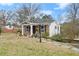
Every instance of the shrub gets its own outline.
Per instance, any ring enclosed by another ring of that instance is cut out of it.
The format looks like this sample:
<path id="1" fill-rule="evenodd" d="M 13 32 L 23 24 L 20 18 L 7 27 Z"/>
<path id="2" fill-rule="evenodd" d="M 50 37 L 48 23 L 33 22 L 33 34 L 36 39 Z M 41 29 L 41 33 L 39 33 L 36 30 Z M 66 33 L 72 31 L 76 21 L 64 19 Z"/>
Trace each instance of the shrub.
<path id="1" fill-rule="evenodd" d="M 47 39 L 49 34 L 47 33 L 49 32 L 44 33 L 46 32 L 42 33 L 42 37 Z"/>
<path id="2" fill-rule="evenodd" d="M 58 34 L 59 35 L 55 35 L 50 38 L 52 40 L 58 41 L 62 42 L 64 38 L 63 36 Z"/>
<path id="3" fill-rule="evenodd" d="M 22 34 L 22 33 L 21 29 L 18 29 L 17 32 L 19 35 L 20 37 Z"/>
<path id="4" fill-rule="evenodd" d="M 55 35 L 49 38 L 49 39 L 61 42 L 67 43 L 71 43 L 71 39 L 68 38 L 62 35 Z"/>

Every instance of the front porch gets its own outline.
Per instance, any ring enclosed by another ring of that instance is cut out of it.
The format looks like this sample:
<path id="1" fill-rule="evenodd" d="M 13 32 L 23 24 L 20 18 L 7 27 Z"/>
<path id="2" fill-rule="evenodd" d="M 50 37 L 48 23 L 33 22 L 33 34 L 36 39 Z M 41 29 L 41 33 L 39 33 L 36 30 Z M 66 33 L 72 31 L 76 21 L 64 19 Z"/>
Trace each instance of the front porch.
<path id="1" fill-rule="evenodd" d="M 36 34 L 36 33 L 39 34 L 40 32 L 44 32 L 45 33 L 49 31 L 48 26 L 49 28 L 48 24 L 43 24 L 34 23 L 30 24 L 22 24 L 22 35 L 30 36 L 30 37 Z"/>

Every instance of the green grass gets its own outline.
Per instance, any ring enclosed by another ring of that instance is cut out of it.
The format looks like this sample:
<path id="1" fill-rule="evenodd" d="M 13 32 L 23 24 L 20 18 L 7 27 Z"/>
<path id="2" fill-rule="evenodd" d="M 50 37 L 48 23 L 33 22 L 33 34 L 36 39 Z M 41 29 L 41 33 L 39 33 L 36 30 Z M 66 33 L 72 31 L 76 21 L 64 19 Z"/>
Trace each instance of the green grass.
<path id="1" fill-rule="evenodd" d="M 3 33 L 0 37 L 0 56 L 79 56 L 79 53 L 77 53 L 69 49 L 63 47 L 59 47 L 54 45 L 51 43 L 45 42 L 39 43 L 38 39 L 34 38 L 28 38 L 23 36 L 19 37 L 18 35 L 10 33 Z"/>

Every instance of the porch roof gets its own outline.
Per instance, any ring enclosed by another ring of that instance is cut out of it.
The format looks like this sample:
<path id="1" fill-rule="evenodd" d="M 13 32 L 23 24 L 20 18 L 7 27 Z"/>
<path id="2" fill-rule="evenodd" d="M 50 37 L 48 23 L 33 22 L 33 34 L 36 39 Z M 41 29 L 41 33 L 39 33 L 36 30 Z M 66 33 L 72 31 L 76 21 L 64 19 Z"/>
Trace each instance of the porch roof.
<path id="1" fill-rule="evenodd" d="M 51 23 L 28 23 L 26 24 L 21 24 L 24 25 L 49 25 Z"/>
<path id="2" fill-rule="evenodd" d="M 54 21 L 50 19 L 41 19 L 37 18 L 35 19 L 31 19 L 31 20 L 27 22 L 27 21 L 22 22 L 23 25 L 48 25 Z"/>

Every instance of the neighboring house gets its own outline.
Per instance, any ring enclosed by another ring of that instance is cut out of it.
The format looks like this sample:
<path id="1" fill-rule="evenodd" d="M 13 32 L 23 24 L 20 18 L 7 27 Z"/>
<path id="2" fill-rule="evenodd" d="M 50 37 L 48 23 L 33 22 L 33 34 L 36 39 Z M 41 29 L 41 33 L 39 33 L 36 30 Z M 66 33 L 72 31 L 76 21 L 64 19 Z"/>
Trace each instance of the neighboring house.
<path id="1" fill-rule="evenodd" d="M 4 32 L 13 32 L 14 28 L 13 23 L 12 25 L 11 21 L 7 21 L 6 25 L 4 27 Z"/>
<path id="2" fill-rule="evenodd" d="M 44 20 L 38 18 L 33 20 L 32 20 L 28 22 L 23 22 L 22 25 L 22 35 L 26 34 L 31 36 L 37 32 L 40 32 L 39 29 L 41 29 L 41 32 L 45 32 L 45 33 L 48 32 L 49 33 L 49 37 L 52 37 L 53 35 L 60 34 L 60 25 L 56 22 L 52 20 L 48 19 L 44 19 Z"/>
<path id="3" fill-rule="evenodd" d="M 0 27 L 2 28 L 3 32 L 14 32 L 15 31 L 14 26 L 14 25 L 11 20 L 6 21 L 4 20 L 0 20 Z"/>
<path id="4" fill-rule="evenodd" d="M 13 25 L 12 26 L 9 22 L 5 27 L 6 29 L 11 30 L 14 28 Z"/>

